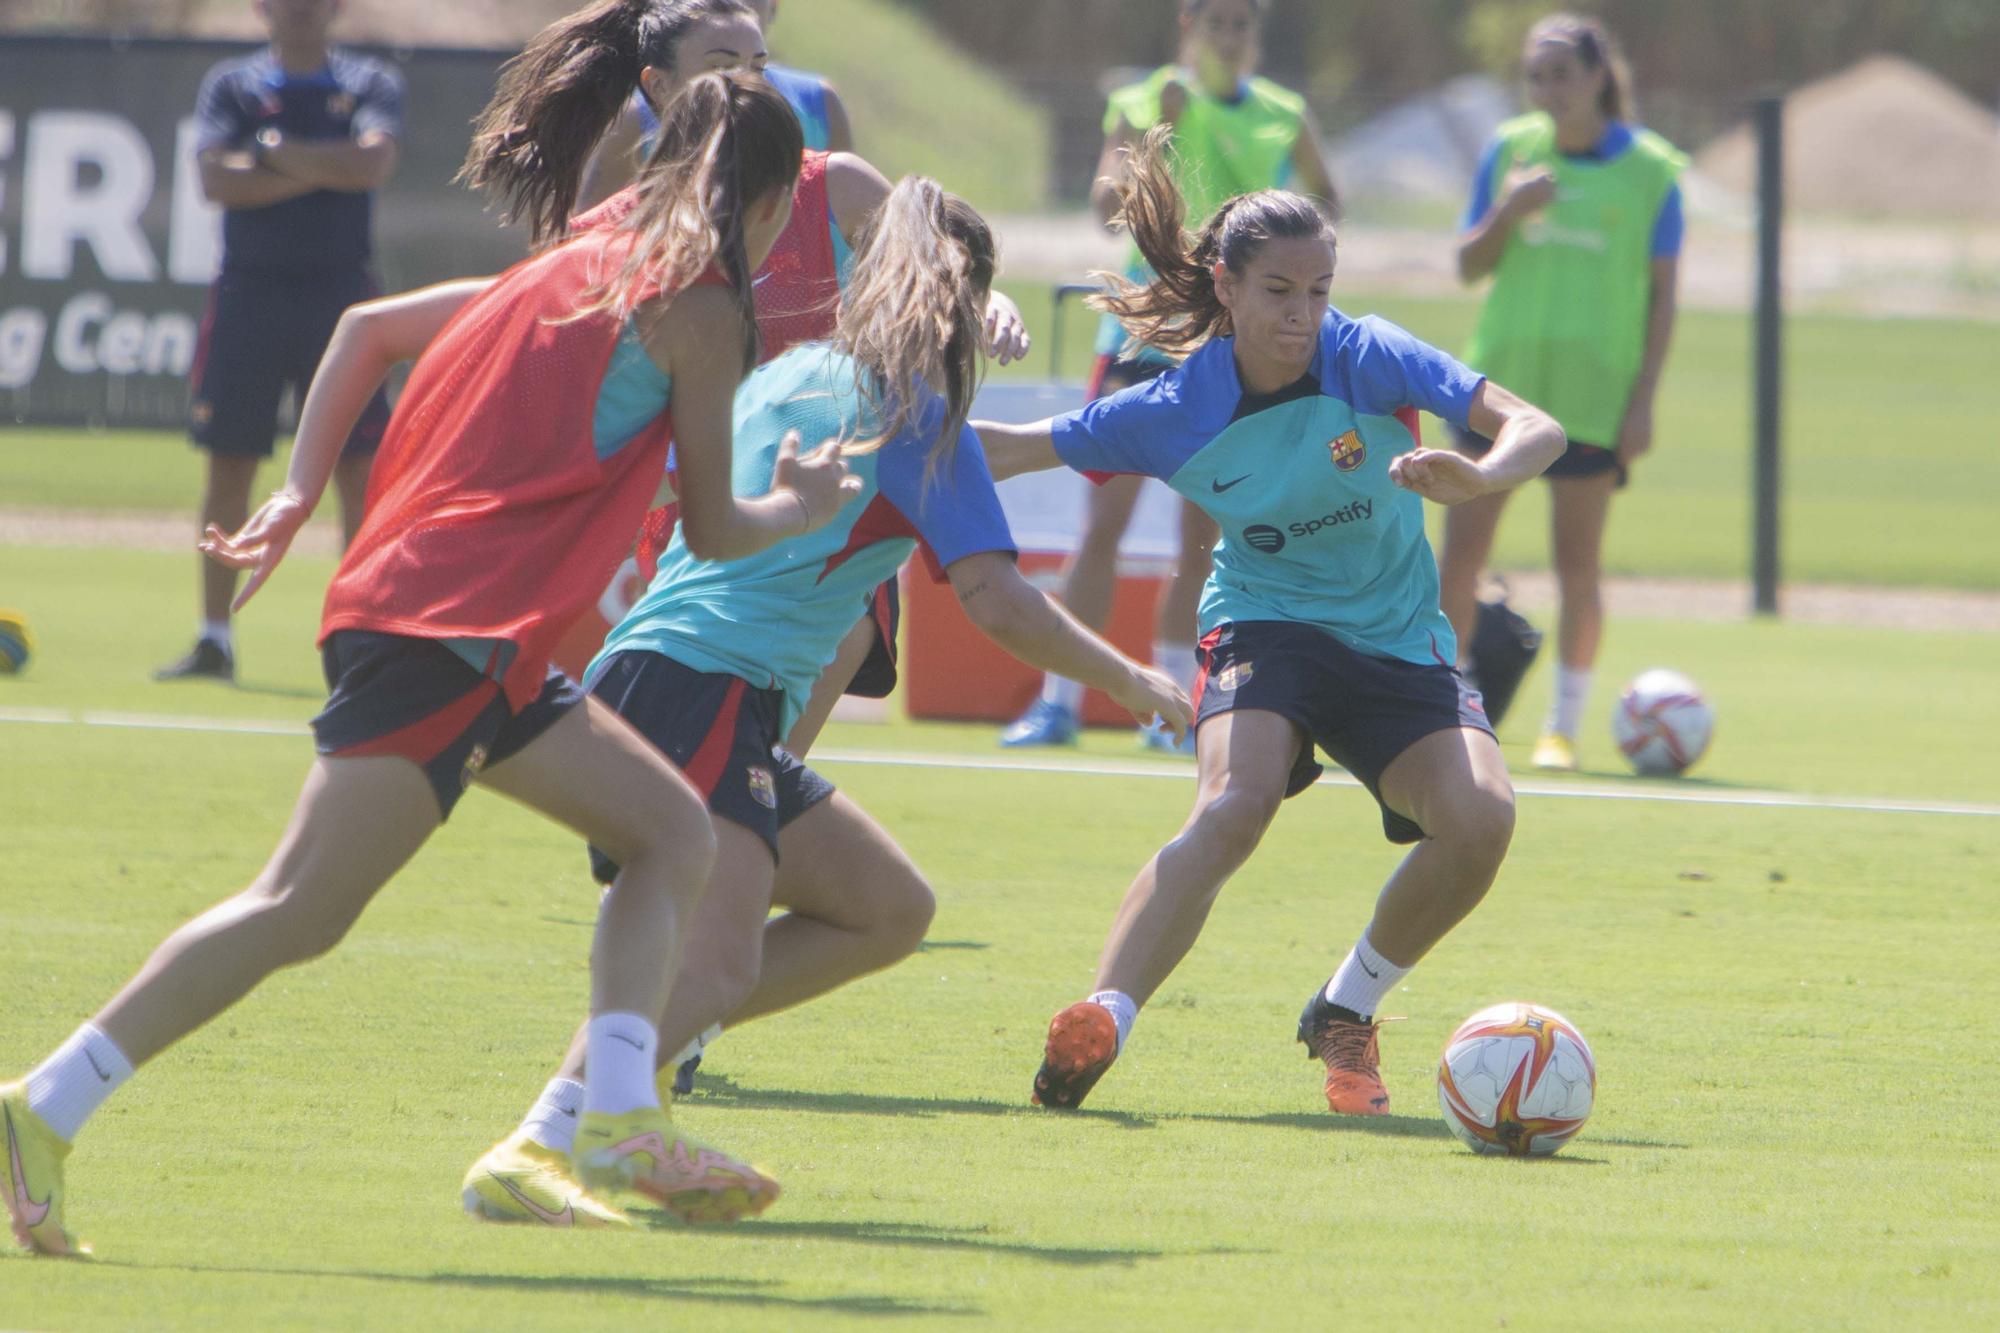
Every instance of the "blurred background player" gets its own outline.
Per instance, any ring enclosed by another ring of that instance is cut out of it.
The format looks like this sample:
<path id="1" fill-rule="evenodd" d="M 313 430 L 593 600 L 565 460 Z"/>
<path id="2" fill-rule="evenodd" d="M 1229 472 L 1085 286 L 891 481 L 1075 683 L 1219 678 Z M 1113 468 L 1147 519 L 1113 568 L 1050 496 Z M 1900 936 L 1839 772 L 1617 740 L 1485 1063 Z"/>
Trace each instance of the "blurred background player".
<path id="1" fill-rule="evenodd" d="M 1330 218 L 1338 211 L 1336 191 L 1303 96 L 1254 75 L 1267 0 L 1180 0 L 1180 60 L 1111 95 L 1104 122 L 1105 137 L 1091 202 L 1100 221 L 1109 226 L 1116 212 L 1126 154 L 1155 124 L 1172 127 L 1172 170 L 1187 202 L 1190 224 L 1200 226 L 1226 199 L 1261 189 L 1290 186 L 1315 199 Z M 1084 623 L 1100 630 L 1109 620 L 1117 577 L 1118 549 L 1142 489 L 1143 479 L 1121 475 L 1091 489 L 1084 534 L 1065 571 L 1061 600 Z M 1182 503 L 1179 560 L 1156 608 L 1154 663 L 1187 687 L 1196 673 L 1194 625 L 1218 530 L 1198 506 Z M 1050 675 L 1029 710 L 1002 732 L 1003 746 L 1070 744 L 1076 737 L 1084 691 L 1078 683 Z M 1168 356 L 1133 341 L 1115 318 L 1104 318 L 1089 394 L 1093 399 L 1154 377 L 1174 364 Z M 1135 247 L 1125 276 L 1142 282 L 1148 275 Z M 1169 739 L 1149 730 L 1147 744 L 1170 747 Z"/>
<path id="2" fill-rule="evenodd" d="M 372 198 L 395 170 L 404 92 L 399 74 L 381 62 L 331 49 L 328 34 L 341 0 L 254 0 L 272 38 L 268 49 L 216 65 L 203 80 L 196 112 L 197 157 L 203 194 L 224 210 L 222 269 L 212 288 L 191 381 L 191 437 L 208 455 L 200 526 L 234 531 L 243 525 L 259 463 L 271 455 L 286 387 L 302 397 L 343 309 L 378 293 L 372 270 Z M 198 556 L 202 625 L 189 654 L 155 673 L 156 679 L 234 678 L 235 656 L 230 617 L 237 571 Z M 387 397 L 379 391 L 358 422 L 333 475 L 347 540 L 361 522 L 370 462 L 390 415 Z"/>
<path id="3" fill-rule="evenodd" d="M 757 370 L 737 395 L 737 483 L 757 492 L 787 436 L 849 440 L 848 462 L 865 487 L 861 500 L 829 527 L 727 565 L 696 559 L 677 533 L 645 595 L 613 631 L 586 677 L 593 690 L 690 775 L 716 819 L 717 866 L 687 935 L 686 958 L 660 1025 L 662 1053 L 727 1020 L 731 1026 L 802 1003 L 904 958 L 920 944 L 936 903 L 927 883 L 894 840 L 861 809 L 777 744 L 797 720 L 857 614 L 920 544 L 934 575 L 950 580 L 971 620 L 1021 661 L 1063 669 L 1091 682 L 1146 720 L 1160 714 L 1176 732 L 1187 727 L 1189 701 L 1165 676 L 1130 661 L 1074 621 L 1016 569 L 1014 543 L 977 439 L 963 424 L 981 377 L 985 307 L 997 260 L 991 230 L 972 208 L 921 177 L 906 177 L 875 213 L 858 253 L 834 341 L 796 347 Z M 463 1184 L 466 1207 L 490 1219 L 544 1224 L 557 1209 L 528 1210 L 503 1187 L 516 1163 L 567 1155 L 576 1121 L 561 1113 L 582 1095 L 588 1046 L 583 1032 L 519 1129 L 474 1165 Z M 608 856 L 593 854 L 592 873 L 606 881 L 617 868 Z M 791 910 L 767 921 L 773 902 Z"/>
<path id="4" fill-rule="evenodd" d="M 1316 744 L 1374 794 L 1389 841 L 1415 845 L 1381 890 L 1370 924 L 1300 1017 L 1297 1036 L 1326 1067 L 1324 1091 L 1334 1113 L 1380 1116 L 1390 1103 L 1379 1073 L 1376 1014 L 1390 990 L 1487 892 L 1508 850 L 1514 823 L 1512 784 L 1477 697 L 1454 670 L 1452 629 L 1440 610 L 1421 497 L 1452 505 L 1530 479 L 1563 451 L 1557 423 L 1503 388 L 1381 319 L 1351 319 L 1327 306 L 1336 258 L 1333 228 L 1305 197 L 1269 190 L 1227 201 L 1191 241 L 1157 129 L 1130 159 L 1122 213 L 1156 275 L 1146 287 L 1120 283 L 1105 304 L 1140 340 L 1187 357 L 1176 369 L 1066 415 L 1023 428 L 977 423 L 996 477 L 1055 466 L 1158 477 L 1209 512 L 1225 531 L 1200 606 L 1202 669 L 1196 692 L 1199 790 L 1187 823 L 1132 882 L 1101 955 L 1094 993 L 1053 1018 L 1033 1099 L 1046 1107 L 1076 1107 L 1121 1050 L 1137 1014 L 1195 942 L 1222 887 L 1255 850 L 1282 802 L 1317 780 Z M 1484 461 L 1419 446 L 1410 428 L 1414 408 L 1487 431 L 1497 442 Z"/>
<path id="5" fill-rule="evenodd" d="M 1538 769 L 1575 770 L 1575 740 L 1586 705 L 1602 631 L 1601 550 L 1611 496 L 1653 442 L 1653 404 L 1674 328 L 1683 214 L 1678 178 L 1686 159 L 1663 139 L 1634 125 L 1630 74 L 1610 34 L 1599 20 L 1562 14 L 1540 21 L 1527 36 L 1522 64 L 1532 111 L 1502 125 L 1482 155 L 1459 246 L 1459 273 L 1468 282 L 1493 279 L 1465 358 L 1469 365 L 1506 383 L 1558 418 L 1571 443 L 1545 474 L 1551 489 L 1551 547 L 1558 592 L 1557 660 L 1551 709 L 1531 760 Z M 1475 588 L 1509 494 L 1503 490 L 1448 510 L 1441 561 L 1442 601 L 1462 644 L 1470 644 L 1476 616 Z M 1460 432 L 1457 447 L 1476 457 L 1489 443 L 1475 433 Z"/>
<path id="6" fill-rule="evenodd" d="M 588 210 L 628 184 L 645 158 L 659 126 L 658 108 L 671 98 L 676 82 L 703 70 L 750 67 L 749 54 L 691 41 L 678 74 L 669 62 L 647 62 L 654 73 L 642 78 L 618 111 L 590 160 L 575 206 Z M 765 59 L 760 47 L 758 68 L 798 113 L 807 150 L 850 153 L 855 147 L 845 108 L 830 82 L 818 75 L 793 69 Z M 738 4 L 718 5 L 699 0 L 651 4 L 653 29 L 685 27 L 741 8 L 754 17 L 761 34 L 768 34 L 779 10 L 779 0 L 739 0 Z"/>

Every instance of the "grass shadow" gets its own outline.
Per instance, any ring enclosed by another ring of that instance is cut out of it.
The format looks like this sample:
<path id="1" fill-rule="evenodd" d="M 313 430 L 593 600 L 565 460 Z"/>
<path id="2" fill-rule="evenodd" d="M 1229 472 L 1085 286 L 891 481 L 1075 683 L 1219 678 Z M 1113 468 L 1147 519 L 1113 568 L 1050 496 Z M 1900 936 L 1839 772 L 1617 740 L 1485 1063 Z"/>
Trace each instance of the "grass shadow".
<path id="1" fill-rule="evenodd" d="M 702 1228 L 703 1234 L 738 1239 L 820 1240 L 890 1247 L 960 1251 L 1028 1258 L 1068 1266 L 1116 1265 L 1130 1267 L 1142 1261 L 1195 1254 L 1240 1253 L 1222 1248 L 1168 1253 L 1162 1250 L 1109 1247 L 1044 1245 L 998 1239 L 982 1227 L 960 1228 L 891 1221 L 825 1221 L 747 1220 L 726 1228 Z M 684 1229 L 682 1224 L 664 1212 L 642 1210 L 648 1224 L 663 1229 Z"/>
<path id="2" fill-rule="evenodd" d="M 94 1266 L 134 1270 L 291 1278 L 313 1278 L 427 1286 L 452 1286 L 590 1297 L 611 1293 L 640 1299 L 754 1307 L 801 1313 L 889 1316 L 981 1315 L 984 1311 L 975 1307 L 938 1305 L 884 1295 L 810 1297 L 787 1295 L 776 1281 L 766 1279 L 507 1274 L 448 1271 L 401 1273 L 364 1270 L 308 1269 L 205 1264 L 148 1264 L 101 1260 Z"/>
<path id="3" fill-rule="evenodd" d="M 725 1075 L 697 1075 L 695 1103 L 750 1109 L 802 1110 L 834 1114 L 932 1117 L 946 1115 L 1010 1116 L 1028 1114 L 1057 1114 L 1066 1118 L 1099 1121 L 1131 1129 L 1147 1129 L 1155 1126 L 1157 1118 L 1136 1113 L 1082 1108 L 1060 1112 L 1046 1112 L 1024 1101 L 1016 1103 L 983 1099 L 935 1098 L 859 1093 L 805 1092 L 774 1088 L 752 1088 L 739 1085 Z"/>
<path id="4" fill-rule="evenodd" d="M 930 940 L 926 939 L 918 945 L 918 952 L 949 951 L 976 951 L 990 949 L 992 944 L 982 941 L 958 940 Z"/>

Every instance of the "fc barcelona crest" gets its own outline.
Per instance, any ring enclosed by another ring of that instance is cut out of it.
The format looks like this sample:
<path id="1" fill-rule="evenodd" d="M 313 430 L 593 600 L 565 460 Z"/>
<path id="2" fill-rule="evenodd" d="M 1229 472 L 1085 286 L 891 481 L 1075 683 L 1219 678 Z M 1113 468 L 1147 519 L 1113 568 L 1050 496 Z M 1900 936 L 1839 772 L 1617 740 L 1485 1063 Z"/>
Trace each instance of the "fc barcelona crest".
<path id="1" fill-rule="evenodd" d="M 1328 443 L 1332 463 L 1341 472 L 1352 472 L 1364 463 L 1366 456 L 1366 448 L 1356 429 L 1351 429 Z"/>

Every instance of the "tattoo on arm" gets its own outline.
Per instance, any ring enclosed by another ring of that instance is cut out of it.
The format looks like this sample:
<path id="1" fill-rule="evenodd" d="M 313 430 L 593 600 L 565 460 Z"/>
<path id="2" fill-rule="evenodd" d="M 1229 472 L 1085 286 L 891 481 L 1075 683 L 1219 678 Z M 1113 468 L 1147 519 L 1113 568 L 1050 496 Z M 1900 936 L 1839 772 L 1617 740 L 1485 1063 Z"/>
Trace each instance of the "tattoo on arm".
<path id="1" fill-rule="evenodd" d="M 959 599 L 962 604 L 966 603 L 988 591 L 990 586 L 987 582 L 982 580 L 959 594 Z"/>

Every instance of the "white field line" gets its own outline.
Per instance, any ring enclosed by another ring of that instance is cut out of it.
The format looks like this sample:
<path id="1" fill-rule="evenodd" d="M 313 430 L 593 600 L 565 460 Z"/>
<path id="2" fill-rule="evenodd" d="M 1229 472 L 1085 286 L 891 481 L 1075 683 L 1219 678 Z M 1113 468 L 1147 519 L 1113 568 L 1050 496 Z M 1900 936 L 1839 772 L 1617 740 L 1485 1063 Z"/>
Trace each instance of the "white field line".
<path id="1" fill-rule="evenodd" d="M 1676 790 L 1663 786 L 1611 786 L 1587 782 L 1557 783 L 1516 782 L 1517 794 L 1538 797 L 1878 813 L 1944 815 L 2000 818 L 2000 805 L 1962 802 L 1911 801 L 1882 798 L 1820 796 L 1762 790 Z M 1021 759 L 1015 757 L 832 749 L 813 753 L 814 764 L 846 764 L 991 772 L 1016 772 L 1082 776 L 1190 780 L 1194 775 L 1193 765 L 1147 764 L 1081 759 Z M 0 724 L 79 725 L 112 728 L 284 736 L 309 735 L 306 723 L 93 711 L 76 714 L 50 709 L 0 708 Z M 1322 777 L 1318 785 L 1357 787 L 1361 784 L 1347 774 L 1335 772 Z"/>

